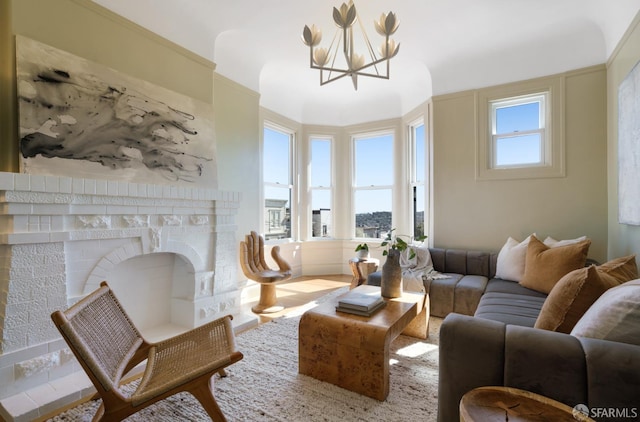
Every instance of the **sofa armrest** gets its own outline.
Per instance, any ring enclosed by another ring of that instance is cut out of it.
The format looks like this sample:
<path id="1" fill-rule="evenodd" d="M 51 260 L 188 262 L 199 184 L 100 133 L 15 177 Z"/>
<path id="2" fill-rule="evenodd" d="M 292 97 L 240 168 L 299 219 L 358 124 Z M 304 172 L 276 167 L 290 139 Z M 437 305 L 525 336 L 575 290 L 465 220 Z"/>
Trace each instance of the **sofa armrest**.
<path id="1" fill-rule="evenodd" d="M 588 384 L 585 354 L 579 339 L 568 334 L 514 325 L 507 325 L 505 336 L 504 385 L 529 391 L 548 397 L 566 404 L 572 407 L 578 404 L 586 404 L 588 396 Z"/>
<path id="2" fill-rule="evenodd" d="M 640 414 L 640 404 L 638 400 L 640 388 L 640 346 L 593 339 L 579 338 L 566 334 L 508 324 L 496 321 L 450 313 L 443 321 L 440 331 L 438 422 L 459 421 L 459 401 L 465 393 L 476 387 L 496 385 L 518 388 L 534 392 L 564 403 L 571 407 L 581 403 L 591 408 L 619 409 L 633 415 Z M 619 420 L 615 418 L 602 419 L 593 414 L 595 420 Z"/>
<path id="3" fill-rule="evenodd" d="M 579 338 L 586 355 L 589 398 L 587 405 L 591 409 L 595 408 L 604 409 L 618 409 L 620 418 L 602 418 L 608 422 L 619 420 L 629 420 L 634 417 L 640 419 L 640 346 L 636 345 L 586 338 Z"/>
<path id="4" fill-rule="evenodd" d="M 504 344 L 506 325 L 500 322 L 492 321 L 459 314 L 451 313 L 444 319 L 440 329 L 439 352 L 438 418 L 439 422 L 459 421 L 459 402 L 464 394 L 474 388 L 481 386 L 502 385 L 503 381 Z"/>

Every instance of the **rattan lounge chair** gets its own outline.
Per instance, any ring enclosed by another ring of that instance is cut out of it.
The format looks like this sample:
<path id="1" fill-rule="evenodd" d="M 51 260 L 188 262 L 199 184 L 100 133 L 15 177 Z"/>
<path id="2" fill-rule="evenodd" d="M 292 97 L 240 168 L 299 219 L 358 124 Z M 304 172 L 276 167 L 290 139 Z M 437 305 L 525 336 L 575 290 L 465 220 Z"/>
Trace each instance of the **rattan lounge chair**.
<path id="1" fill-rule="evenodd" d="M 106 282 L 102 282 L 101 287 L 65 311 L 56 311 L 50 316 L 91 380 L 103 402 L 92 420 L 97 421 L 118 421 L 156 402 L 183 391 L 191 393 L 200 402 L 213 421 L 226 421 L 213 395 L 213 375 L 218 372 L 223 376 L 225 367 L 242 359 L 243 355 L 236 350 L 235 339 L 231 323 L 231 316 L 226 316 L 166 340 L 151 344 L 145 340 L 131 321 Z M 138 387 L 130 396 L 123 394 L 119 388 L 122 377 L 145 359 L 147 360 L 143 375 Z"/>
<path id="2" fill-rule="evenodd" d="M 290 279 L 292 275 L 290 266 L 279 254 L 280 248 L 276 245 L 271 250 L 271 256 L 279 267 L 277 270 L 269 268 L 265 262 L 264 253 L 264 239 L 253 230 L 250 234 L 245 236 L 245 241 L 240 241 L 240 263 L 244 274 L 247 278 L 260 283 L 260 295 L 258 304 L 252 307 L 252 311 L 256 313 L 268 313 L 280 311 L 282 307 L 277 305 L 276 287 L 276 283 Z"/>

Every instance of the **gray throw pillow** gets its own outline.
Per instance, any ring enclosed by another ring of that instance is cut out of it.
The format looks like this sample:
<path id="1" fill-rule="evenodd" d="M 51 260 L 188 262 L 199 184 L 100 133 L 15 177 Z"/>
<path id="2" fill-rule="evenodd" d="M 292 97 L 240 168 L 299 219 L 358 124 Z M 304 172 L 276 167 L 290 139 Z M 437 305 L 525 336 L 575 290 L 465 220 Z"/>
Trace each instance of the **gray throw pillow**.
<path id="1" fill-rule="evenodd" d="M 571 335 L 578 337 L 584 337 L 608 340 L 618 342 L 640 345 L 640 279 L 636 279 L 612 288 L 603 293 L 586 312 L 571 331 Z"/>

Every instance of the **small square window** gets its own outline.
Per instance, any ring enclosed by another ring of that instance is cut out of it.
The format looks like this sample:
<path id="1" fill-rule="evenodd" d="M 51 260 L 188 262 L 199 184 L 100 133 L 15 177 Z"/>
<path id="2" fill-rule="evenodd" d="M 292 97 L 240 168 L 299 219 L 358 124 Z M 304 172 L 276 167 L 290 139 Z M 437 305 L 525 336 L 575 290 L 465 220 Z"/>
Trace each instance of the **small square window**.
<path id="1" fill-rule="evenodd" d="M 564 177 L 564 133 L 563 125 L 564 79 L 559 76 L 479 90 L 477 95 L 478 107 L 477 165 L 476 176 L 477 180 L 492 180 L 549 177 Z"/>
<path id="2" fill-rule="evenodd" d="M 492 152 L 491 168 L 522 167 L 545 165 L 546 149 L 545 139 L 548 138 L 545 126 L 546 121 L 545 108 L 547 93 L 542 93 L 515 98 L 497 100 L 490 103 L 491 114 L 492 140 L 491 148 Z"/>

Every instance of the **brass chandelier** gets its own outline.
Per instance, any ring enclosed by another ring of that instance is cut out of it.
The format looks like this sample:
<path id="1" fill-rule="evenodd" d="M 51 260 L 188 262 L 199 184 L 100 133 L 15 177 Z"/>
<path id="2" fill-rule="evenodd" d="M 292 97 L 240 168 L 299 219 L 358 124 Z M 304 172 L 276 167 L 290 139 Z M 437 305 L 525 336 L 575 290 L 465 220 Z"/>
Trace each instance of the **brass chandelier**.
<path id="1" fill-rule="evenodd" d="M 320 70 L 320 86 L 342 78 L 349 75 L 356 91 L 358 87 L 357 76 L 367 76 L 385 79 L 389 79 L 390 71 L 390 59 L 397 55 L 400 45 L 390 38 L 398 28 L 399 22 L 393 12 L 381 15 L 379 19 L 374 21 L 375 29 L 385 39 L 376 54 L 359 19 L 355 6 L 352 0 L 348 4 L 343 3 L 340 8 L 333 7 L 333 19 L 338 28 L 329 48 L 316 48 L 322 39 L 322 33 L 315 25 L 309 26 L 305 25 L 302 36 L 303 42 L 310 48 L 310 68 Z M 369 63 L 365 62 L 365 55 L 354 53 L 354 26 L 356 22 L 360 22 L 360 27 L 369 58 Z M 340 57 L 340 45 L 344 56 L 344 63 Z"/>

